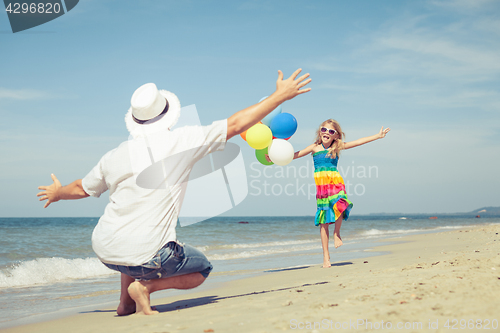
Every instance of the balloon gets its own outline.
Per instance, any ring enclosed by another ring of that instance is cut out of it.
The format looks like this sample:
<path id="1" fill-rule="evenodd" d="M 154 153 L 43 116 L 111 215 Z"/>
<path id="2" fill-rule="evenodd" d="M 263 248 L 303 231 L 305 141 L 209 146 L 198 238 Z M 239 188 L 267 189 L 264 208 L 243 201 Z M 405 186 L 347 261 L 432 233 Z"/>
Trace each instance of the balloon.
<path id="1" fill-rule="evenodd" d="M 257 159 L 261 164 L 266 165 L 272 165 L 275 163 L 271 162 L 268 162 L 265 156 L 267 153 L 268 155 L 268 147 L 265 148 L 260 150 L 255 150 L 255 154 Z"/>
<path id="2" fill-rule="evenodd" d="M 278 165 L 286 165 L 290 163 L 293 159 L 294 155 L 294 150 L 292 145 L 288 141 L 281 139 L 274 139 L 271 144 L 268 148 L 268 153 L 270 158 L 272 162 Z"/>
<path id="3" fill-rule="evenodd" d="M 261 124 L 257 124 L 248 129 L 246 136 L 246 141 L 252 148 L 257 149 L 263 149 L 269 146 L 272 141 L 272 133 L 268 126 Z"/>
<path id="4" fill-rule="evenodd" d="M 267 116 L 262 119 L 261 123 L 265 124 L 266 126 L 270 127 L 272 121 L 275 116 L 282 113 L 282 108 L 280 104 L 279 106 L 272 111 Z M 267 98 L 269 96 L 266 96 L 259 100 L 259 102 L 260 102 Z"/>
<path id="5" fill-rule="evenodd" d="M 246 141 L 246 134 L 248 130 L 245 131 L 241 133 L 240 132 L 240 136 L 242 137 L 242 139 Z M 262 122 L 259 122 L 260 125 Z"/>
<path id="6" fill-rule="evenodd" d="M 289 113 L 282 113 L 273 118 L 270 127 L 274 137 L 281 139 L 285 139 L 291 137 L 295 132 L 297 128 L 297 122 L 295 117 Z"/>
<path id="7" fill-rule="evenodd" d="M 291 138 L 289 137 L 287 138 L 283 139 L 285 140 L 289 140 Z M 273 135 L 273 140 L 278 138 L 274 136 Z"/>

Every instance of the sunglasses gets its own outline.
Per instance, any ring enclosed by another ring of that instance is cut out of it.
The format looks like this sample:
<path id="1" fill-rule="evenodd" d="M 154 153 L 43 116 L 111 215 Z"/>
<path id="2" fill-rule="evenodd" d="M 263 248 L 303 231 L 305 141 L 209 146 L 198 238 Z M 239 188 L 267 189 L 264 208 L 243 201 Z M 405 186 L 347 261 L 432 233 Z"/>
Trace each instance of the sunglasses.
<path id="1" fill-rule="evenodd" d="M 330 129 L 323 127 L 321 128 L 321 132 L 323 132 L 324 133 L 328 131 L 328 132 L 330 135 L 334 135 L 338 132 L 336 130 Z"/>

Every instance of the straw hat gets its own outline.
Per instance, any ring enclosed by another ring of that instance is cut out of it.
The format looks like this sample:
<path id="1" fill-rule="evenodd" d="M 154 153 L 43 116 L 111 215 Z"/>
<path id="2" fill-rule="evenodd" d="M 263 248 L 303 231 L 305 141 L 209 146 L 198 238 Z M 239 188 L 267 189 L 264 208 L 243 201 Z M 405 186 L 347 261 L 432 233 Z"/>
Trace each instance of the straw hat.
<path id="1" fill-rule="evenodd" d="M 150 134 L 158 131 L 172 128 L 178 121 L 180 114 L 180 103 L 175 94 L 165 90 L 158 90 L 154 83 L 147 83 L 138 88 L 131 97 L 131 105 L 125 117 L 126 127 L 134 138 L 143 134 Z"/>

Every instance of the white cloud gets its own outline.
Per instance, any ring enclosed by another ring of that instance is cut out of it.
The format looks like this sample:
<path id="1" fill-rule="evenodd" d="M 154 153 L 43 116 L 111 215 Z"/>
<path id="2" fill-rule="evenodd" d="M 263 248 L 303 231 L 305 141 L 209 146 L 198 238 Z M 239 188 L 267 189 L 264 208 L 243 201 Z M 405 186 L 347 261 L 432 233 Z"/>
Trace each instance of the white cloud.
<path id="1" fill-rule="evenodd" d="M 423 23 L 415 19 L 417 25 L 402 28 L 399 22 L 394 22 L 390 28 L 375 32 L 370 36 L 368 42 L 358 49 L 354 48 L 346 58 L 330 58 L 320 61 L 313 62 L 309 65 L 317 70 L 323 71 L 355 73 L 359 74 L 390 75 L 400 76 L 405 75 L 415 75 L 422 78 L 455 79 L 459 78 L 467 82 L 472 82 L 497 79 L 500 72 L 500 41 L 490 39 L 488 43 L 477 44 L 477 40 L 467 41 L 462 40 L 464 35 L 470 34 L 470 26 L 454 28 L 455 32 L 451 35 L 441 29 L 434 29 L 429 26 L 424 27 L 418 26 Z M 471 24 L 477 29 L 496 31 L 496 25 L 500 28 L 500 23 L 492 21 L 486 23 L 479 20 Z"/>
<path id="2" fill-rule="evenodd" d="M 485 18 L 474 22 L 474 26 L 475 30 L 484 32 L 488 32 L 496 35 L 500 35 L 500 22 L 498 19 L 494 18 Z"/>
<path id="3" fill-rule="evenodd" d="M 430 31 L 424 34 L 420 33 L 409 33 L 378 38 L 373 42 L 380 47 L 386 47 L 386 51 L 391 52 L 392 60 L 379 68 L 394 74 L 401 73 L 415 74 L 420 76 L 437 77 L 443 79 L 459 79 L 470 82 L 496 79 L 500 71 L 500 47 L 496 46 L 491 48 L 457 42 L 440 37 L 436 37 L 436 33 Z M 402 51 L 399 55 L 395 51 Z"/>
<path id="4" fill-rule="evenodd" d="M 239 10 L 260 10 L 269 11 L 273 9 L 272 5 L 268 1 L 256 0 L 249 0 L 251 1 L 246 1 L 240 4 L 238 7 Z"/>
<path id="5" fill-rule="evenodd" d="M 448 9 L 460 11 L 481 10 L 487 8 L 492 4 L 498 1 L 494 0 L 431 0 L 429 3 L 434 6 L 441 7 L 445 9 Z"/>
<path id="6" fill-rule="evenodd" d="M 357 39 L 351 43 L 353 47 L 342 56 L 338 54 L 313 61 L 308 65 L 319 71 L 337 73 L 314 88 L 338 90 L 343 92 L 342 97 L 344 101 L 349 99 L 355 101 L 360 92 L 367 99 L 384 103 L 388 101 L 437 109 L 468 108 L 475 111 L 496 112 L 500 111 L 500 94 L 496 88 L 500 77 L 500 23 L 488 12 L 469 15 L 445 12 L 430 15 L 414 14 L 388 21 L 370 33 L 351 37 Z M 449 6 L 467 6 L 475 1 L 433 1 L 430 5 Z M 482 1 L 470 7 L 485 6 L 492 1 Z"/>
<path id="7" fill-rule="evenodd" d="M 0 88 L 0 99 L 28 100 L 45 99 L 55 98 L 56 96 L 46 92 L 38 90 L 26 89 L 12 89 Z"/>

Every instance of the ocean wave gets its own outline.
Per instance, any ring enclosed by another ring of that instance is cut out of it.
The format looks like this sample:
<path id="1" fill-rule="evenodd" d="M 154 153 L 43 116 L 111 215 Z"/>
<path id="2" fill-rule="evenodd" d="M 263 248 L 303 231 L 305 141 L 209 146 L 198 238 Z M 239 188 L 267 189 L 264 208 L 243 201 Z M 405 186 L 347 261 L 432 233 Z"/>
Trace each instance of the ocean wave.
<path id="1" fill-rule="evenodd" d="M 368 238 L 385 236 L 414 233 L 420 232 L 424 232 L 435 231 L 446 229 L 457 229 L 465 227 L 460 225 L 458 226 L 441 226 L 433 228 L 411 229 L 404 229 L 388 230 L 372 229 L 361 232 L 357 235 L 359 236 Z"/>
<path id="2" fill-rule="evenodd" d="M 10 267 L 4 267 L 0 273 L 0 288 L 34 286 L 40 284 L 45 284 L 65 281 L 71 279 L 93 278 L 94 277 L 116 274 L 118 273 L 105 267 L 97 258 L 79 258 L 75 259 L 53 258 L 37 258 L 39 259 L 21 262 Z"/>
<path id="3" fill-rule="evenodd" d="M 456 226 L 445 226 L 437 227 L 429 230 L 433 230 L 448 229 L 455 229 L 464 228 L 468 226 L 463 225 L 460 225 Z"/>
<path id="4" fill-rule="evenodd" d="M 203 252 L 212 250 L 233 249 L 256 248 L 268 247 L 285 246 L 301 245 L 302 244 L 316 243 L 319 241 L 315 239 L 313 240 L 302 240 L 282 241 L 278 241 L 259 243 L 249 243 L 231 244 L 211 245 L 195 247 Z"/>
<path id="5" fill-rule="evenodd" d="M 420 232 L 424 230 L 422 229 L 405 229 L 391 230 L 387 230 L 372 229 L 361 232 L 359 235 L 361 236 L 370 237 L 372 237 L 381 236 L 399 234 L 409 233 L 416 232 Z"/>
<path id="6" fill-rule="evenodd" d="M 248 258 L 269 255 L 294 252 L 302 251 L 306 251 L 321 248 L 321 245 L 317 244 L 316 245 L 297 247 L 293 247 L 279 248 L 263 250 L 248 251 L 238 252 L 234 252 L 222 254 L 211 254 L 213 255 L 208 254 L 207 257 L 210 260 L 227 260 Z"/>

